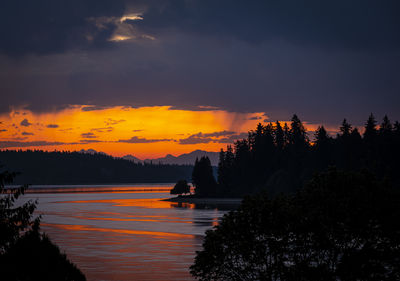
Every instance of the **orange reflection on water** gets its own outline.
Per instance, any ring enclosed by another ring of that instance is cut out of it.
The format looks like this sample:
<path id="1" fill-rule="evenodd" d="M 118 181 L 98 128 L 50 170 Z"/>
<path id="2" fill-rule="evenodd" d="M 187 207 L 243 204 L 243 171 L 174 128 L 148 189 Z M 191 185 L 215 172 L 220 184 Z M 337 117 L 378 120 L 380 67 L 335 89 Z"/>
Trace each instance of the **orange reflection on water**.
<path id="1" fill-rule="evenodd" d="M 183 205 L 179 205 L 178 203 L 160 200 L 154 199 L 106 199 L 102 200 L 84 200 L 64 201 L 59 203 L 75 203 L 80 204 L 85 203 L 83 204 L 94 203 L 105 203 L 112 204 L 112 206 L 125 207 L 139 207 L 157 209 L 171 208 L 180 207 L 194 208 L 194 204 L 184 203 L 180 203 Z"/>
<path id="2" fill-rule="evenodd" d="M 169 192 L 172 187 L 170 186 L 159 186 L 150 187 L 142 188 L 144 187 L 121 186 L 115 186 L 117 187 L 109 186 L 99 186 L 77 187 L 70 186 L 62 187 L 57 186 L 55 187 L 34 187 L 26 190 L 27 193 L 94 193 L 152 193 Z"/>
<path id="3" fill-rule="evenodd" d="M 171 202 L 171 206 L 177 208 L 182 208 L 195 209 L 196 205 L 192 203 L 180 202 Z"/>
<path id="4" fill-rule="evenodd" d="M 55 224 L 50 224 L 42 223 L 42 225 L 46 226 L 50 226 L 63 229 L 65 230 L 82 231 L 88 231 L 109 232 L 122 234 L 141 235 L 145 235 L 155 237 L 161 237 L 190 238 L 194 238 L 195 236 L 196 235 L 165 232 L 152 231 L 132 230 L 122 229 L 102 228 L 94 227 L 86 225 L 77 225 Z"/>
<path id="5" fill-rule="evenodd" d="M 170 218 L 167 217 L 163 219 L 143 219 L 123 218 L 118 218 L 100 217 L 96 217 L 76 216 L 72 216 L 75 218 L 87 220 L 97 220 L 104 221 L 102 220 L 109 221 L 129 221 L 148 222 L 158 222 L 163 221 L 161 222 L 178 223 L 186 223 L 191 224 L 194 222 L 189 221 L 177 220 L 175 221 Z"/>

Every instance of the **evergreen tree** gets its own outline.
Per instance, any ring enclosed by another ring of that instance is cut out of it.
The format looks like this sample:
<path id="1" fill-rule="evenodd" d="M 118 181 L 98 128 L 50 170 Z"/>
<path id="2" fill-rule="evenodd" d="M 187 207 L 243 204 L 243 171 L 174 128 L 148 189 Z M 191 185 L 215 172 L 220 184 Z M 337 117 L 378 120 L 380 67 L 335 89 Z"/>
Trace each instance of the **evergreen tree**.
<path id="1" fill-rule="evenodd" d="M 344 119 L 340 128 L 340 132 L 341 134 L 340 136 L 344 138 L 349 137 L 352 129 L 352 126 L 348 123 L 346 119 Z"/>
<path id="2" fill-rule="evenodd" d="M 218 192 L 217 191 L 217 184 L 214 177 L 212 168 L 210 160 L 207 156 L 204 156 L 200 158 L 200 160 L 196 159 L 192 174 L 192 182 L 195 187 L 195 194 L 201 197 L 211 196 L 215 196 Z"/>
<path id="3" fill-rule="evenodd" d="M 367 142 L 372 142 L 376 136 L 377 132 L 376 125 L 377 123 L 373 114 L 371 113 L 367 121 L 365 126 L 364 139 Z"/>
<path id="4" fill-rule="evenodd" d="M 315 143 L 317 146 L 321 146 L 326 145 L 329 140 L 329 137 L 326 130 L 325 130 L 324 126 L 319 126 L 316 131 L 315 135 L 315 139 L 316 139 Z"/>
<path id="5" fill-rule="evenodd" d="M 285 142 L 284 133 L 282 126 L 281 126 L 279 121 L 276 121 L 275 126 L 275 143 L 278 149 L 278 150 L 282 150 L 284 146 Z"/>
<path id="6" fill-rule="evenodd" d="M 290 143 L 296 146 L 304 146 L 307 144 L 308 140 L 305 128 L 304 126 L 296 114 L 294 114 L 291 120 L 290 135 Z"/>
<path id="7" fill-rule="evenodd" d="M 289 144 L 290 140 L 290 130 L 288 125 L 285 121 L 283 129 L 284 133 L 284 143 L 285 145 Z"/>
<path id="8" fill-rule="evenodd" d="M 381 125 L 379 130 L 381 134 L 386 134 L 386 135 L 391 133 L 393 129 L 393 127 L 387 115 L 385 115 L 383 119 L 383 121 Z"/>

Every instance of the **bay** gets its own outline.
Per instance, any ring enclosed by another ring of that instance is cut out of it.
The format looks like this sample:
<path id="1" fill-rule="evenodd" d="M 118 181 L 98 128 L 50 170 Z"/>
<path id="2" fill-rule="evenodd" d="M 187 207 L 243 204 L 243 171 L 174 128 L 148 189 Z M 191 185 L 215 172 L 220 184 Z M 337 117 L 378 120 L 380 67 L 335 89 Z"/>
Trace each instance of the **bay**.
<path id="1" fill-rule="evenodd" d="M 25 195 L 25 199 L 38 200 L 38 207 L 36 213 L 42 215 L 41 228 L 84 273 L 89 280 L 193 280 L 189 272 L 189 267 L 193 262 L 196 250 L 200 250 L 205 231 L 215 226 L 222 217 L 229 210 L 218 208 L 209 208 L 193 204 L 169 202 L 161 200 L 170 197 L 169 191 L 173 184 L 144 184 L 138 185 L 65 186 L 35 186 Z"/>

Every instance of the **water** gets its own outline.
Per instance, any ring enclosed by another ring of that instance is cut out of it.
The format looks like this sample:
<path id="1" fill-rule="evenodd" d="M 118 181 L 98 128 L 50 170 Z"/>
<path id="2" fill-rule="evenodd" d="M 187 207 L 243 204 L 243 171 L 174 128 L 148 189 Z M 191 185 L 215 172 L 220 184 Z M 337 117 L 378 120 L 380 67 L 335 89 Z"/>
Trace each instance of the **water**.
<path id="1" fill-rule="evenodd" d="M 193 280 L 189 273 L 189 267 L 193 262 L 196 250 L 200 250 L 205 231 L 218 223 L 219 219 L 228 211 L 219 209 L 199 209 L 193 204 L 181 204 L 159 200 L 170 197 L 169 192 L 171 185 L 142 185 L 128 186 L 85 186 L 70 188 L 65 186 L 52 189 L 41 187 L 39 189 L 33 188 L 37 193 L 29 193 L 25 195 L 25 199 L 38 199 L 39 204 L 37 210 L 42 216 L 42 230 L 67 254 L 69 259 L 79 266 L 89 280 Z"/>

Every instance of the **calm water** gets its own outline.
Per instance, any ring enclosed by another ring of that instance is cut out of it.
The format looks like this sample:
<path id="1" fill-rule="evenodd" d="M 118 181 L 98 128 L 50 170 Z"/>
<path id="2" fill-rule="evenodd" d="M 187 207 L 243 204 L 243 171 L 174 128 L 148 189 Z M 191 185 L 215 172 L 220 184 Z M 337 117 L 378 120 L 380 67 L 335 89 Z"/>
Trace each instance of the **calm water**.
<path id="1" fill-rule="evenodd" d="M 159 199 L 170 198 L 169 191 L 172 185 L 136 185 L 134 186 L 86 186 L 70 189 L 65 186 L 58 186 L 56 190 L 46 188 L 34 189 L 40 193 L 29 193 L 24 196 L 28 199 L 38 199 L 38 213 L 42 214 L 42 230 L 48 234 L 51 238 L 85 274 L 88 280 L 192 280 L 188 268 L 193 262 L 195 251 L 200 249 L 205 230 L 210 229 L 227 211 L 215 209 L 199 209 L 192 204 L 181 204 L 163 201 Z"/>

